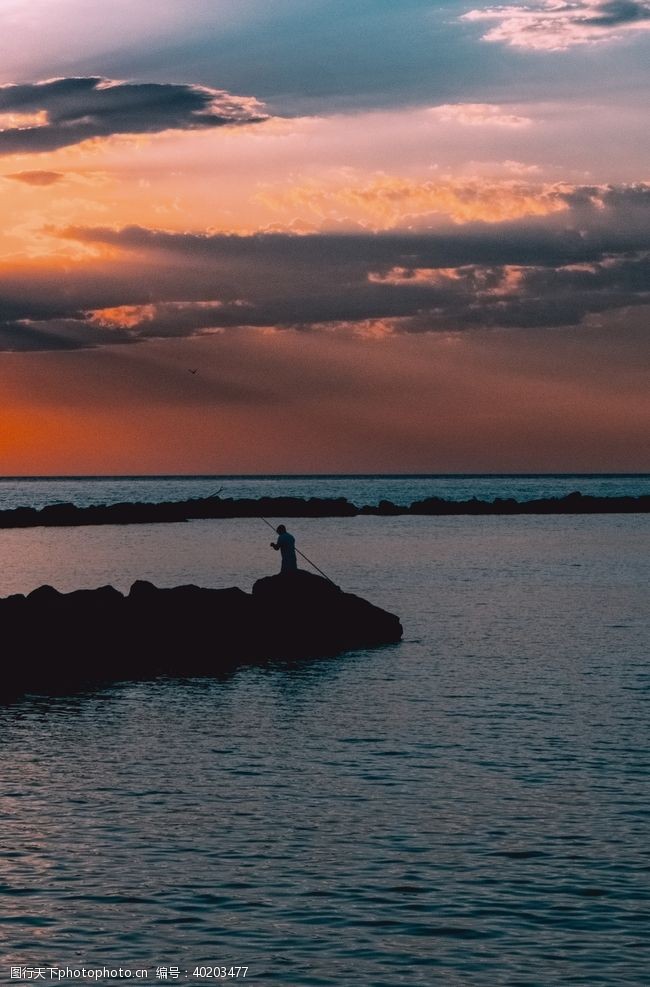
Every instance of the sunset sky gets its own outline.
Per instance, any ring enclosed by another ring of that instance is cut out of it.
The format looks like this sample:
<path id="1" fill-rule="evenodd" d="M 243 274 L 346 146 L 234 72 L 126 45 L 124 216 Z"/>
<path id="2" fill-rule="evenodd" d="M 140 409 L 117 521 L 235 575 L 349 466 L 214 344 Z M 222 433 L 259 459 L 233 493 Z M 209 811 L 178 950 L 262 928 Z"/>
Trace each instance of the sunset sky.
<path id="1" fill-rule="evenodd" d="M 2 31 L 0 67 L 0 474 L 643 471 L 649 469 L 650 178 L 648 138 L 650 0 L 533 0 L 496 4 L 469 0 L 115 0 L 0 0 Z"/>

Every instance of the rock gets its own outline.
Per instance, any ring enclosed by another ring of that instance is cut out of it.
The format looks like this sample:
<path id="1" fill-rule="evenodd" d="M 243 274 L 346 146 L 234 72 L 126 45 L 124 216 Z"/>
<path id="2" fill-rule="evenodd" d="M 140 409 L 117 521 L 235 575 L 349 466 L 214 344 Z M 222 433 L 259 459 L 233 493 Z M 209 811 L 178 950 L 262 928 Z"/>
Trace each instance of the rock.
<path id="1" fill-rule="evenodd" d="M 282 574 L 258 580 L 253 587 L 253 600 L 267 627 L 276 627 L 273 653 L 279 655 L 323 655 L 399 641 L 402 634 L 402 627 L 397 617 L 352 594 L 342 592 L 333 582 L 299 569 L 296 573 Z"/>
<path id="2" fill-rule="evenodd" d="M 650 513 L 650 495 L 598 497 L 575 492 L 563 497 L 549 497 L 519 502 L 511 498 L 504 500 L 497 498 L 492 502 L 479 500 L 475 497 L 465 501 L 454 501 L 436 497 L 429 497 L 406 506 L 383 500 L 377 505 L 359 507 L 342 498 L 320 498 L 274 497 L 234 499 L 213 496 L 176 502 L 152 503 L 126 503 L 80 507 L 70 504 L 52 504 L 39 510 L 23 507 L 0 511 L 0 528 L 120 524 L 175 523 L 199 519 L 247 518 L 350 517 L 361 515 L 393 516 L 404 515 L 486 515 L 521 514 Z"/>
<path id="3" fill-rule="evenodd" d="M 44 585 L 26 596 L 16 595 L 0 600 L 0 621 L 12 660 L 6 661 L 0 680 L 0 701 L 28 692 L 64 692 L 104 683 L 161 675 L 218 675 L 244 663 L 335 655 L 348 650 L 373 647 L 399 641 L 403 632 L 398 618 L 320 577 L 299 571 L 258 580 L 250 595 L 237 588 L 208 589 L 190 585 L 161 589 L 146 581 L 136 581 L 126 597 L 111 586 L 65 593 Z"/>

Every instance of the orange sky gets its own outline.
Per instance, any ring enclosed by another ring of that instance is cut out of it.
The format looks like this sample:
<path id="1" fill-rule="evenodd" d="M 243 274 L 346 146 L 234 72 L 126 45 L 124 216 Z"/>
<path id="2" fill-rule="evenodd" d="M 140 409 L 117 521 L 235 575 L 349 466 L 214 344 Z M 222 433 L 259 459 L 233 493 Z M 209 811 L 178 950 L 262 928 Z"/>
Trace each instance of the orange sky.
<path id="1" fill-rule="evenodd" d="M 278 40 L 258 91 L 252 74 L 224 60 L 224 80 L 207 76 L 195 43 L 203 18 L 218 51 L 225 35 L 252 36 L 257 19 L 224 2 L 217 11 L 200 3 L 186 28 L 184 66 L 167 79 L 162 51 L 181 28 L 172 5 L 161 6 L 159 62 L 146 49 L 143 12 L 129 14 L 134 36 L 118 74 L 114 53 L 74 0 L 64 2 L 79 15 L 77 63 L 65 67 L 63 40 L 53 27 L 50 47 L 37 40 L 36 25 L 48 26 L 48 6 L 11 3 L 7 31 L 26 46 L 27 76 L 6 65 L 0 96 L 0 471 L 4 474 L 371 471 L 631 471 L 649 469 L 646 337 L 650 193 L 640 132 L 644 105 L 623 90 L 598 100 L 575 85 L 584 46 L 597 46 L 613 67 L 628 57 L 631 74 L 643 33 L 580 35 L 573 21 L 544 23 L 533 46 L 522 18 L 516 37 L 493 31 L 481 15 L 441 26 L 464 59 L 475 56 L 485 79 L 471 91 L 443 92 L 432 76 L 430 91 L 406 93 L 397 55 L 387 66 L 384 92 L 371 65 L 342 71 L 349 92 L 315 93 L 304 62 L 281 62 Z M 492 57 L 496 45 L 520 66 L 520 85 L 505 98 Z M 308 39 L 314 23 L 291 4 L 297 34 Z M 417 5 L 408 2 L 402 16 L 414 27 Z M 395 43 L 368 21 L 382 45 Z M 557 66 L 564 66 L 565 91 L 558 82 Z"/>

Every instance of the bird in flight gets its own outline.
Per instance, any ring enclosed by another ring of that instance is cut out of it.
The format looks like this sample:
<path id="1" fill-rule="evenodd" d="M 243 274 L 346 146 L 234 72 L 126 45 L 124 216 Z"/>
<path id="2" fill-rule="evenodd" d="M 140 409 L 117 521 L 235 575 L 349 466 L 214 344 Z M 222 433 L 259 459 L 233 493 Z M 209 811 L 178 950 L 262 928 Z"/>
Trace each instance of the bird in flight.
<path id="1" fill-rule="evenodd" d="M 188 367 L 188 372 L 193 375 L 197 373 L 198 372 L 198 368 L 194 369 L 189 369 Z"/>

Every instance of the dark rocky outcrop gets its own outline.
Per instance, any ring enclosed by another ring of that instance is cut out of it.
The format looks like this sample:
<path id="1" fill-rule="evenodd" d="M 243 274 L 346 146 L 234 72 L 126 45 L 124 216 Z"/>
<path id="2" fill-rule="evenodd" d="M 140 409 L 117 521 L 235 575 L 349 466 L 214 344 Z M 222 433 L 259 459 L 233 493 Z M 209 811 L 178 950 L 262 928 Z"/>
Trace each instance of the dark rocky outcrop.
<path id="1" fill-rule="evenodd" d="M 475 498 L 463 501 L 453 501 L 433 496 L 404 506 L 382 499 L 379 504 L 359 507 L 344 498 L 306 498 L 289 497 L 232 499 L 215 496 L 176 502 L 154 503 L 124 503 L 78 507 L 71 503 L 50 504 L 40 509 L 28 507 L 0 510 L 0 528 L 179 522 L 200 519 L 253 518 L 296 518 L 417 515 L 472 515 L 645 513 L 650 511 L 650 495 L 602 497 L 586 495 L 576 491 L 565 496 L 542 498 L 525 501 L 498 498 L 486 502 Z"/>
<path id="2" fill-rule="evenodd" d="M 28 692 L 67 691 L 101 683 L 162 675 L 217 675 L 243 663 L 330 656 L 346 651 L 398 642 L 403 632 L 397 617 L 315 575 L 300 570 L 295 573 L 264 578 L 256 582 L 250 595 L 239 589 L 207 589 L 189 585 L 162 590 L 147 582 L 135 582 L 126 597 L 111 586 L 63 594 L 50 586 L 43 586 L 26 596 L 18 595 L 0 600 L 0 618 L 5 644 L 5 658 L 0 685 L 0 701 Z"/>

